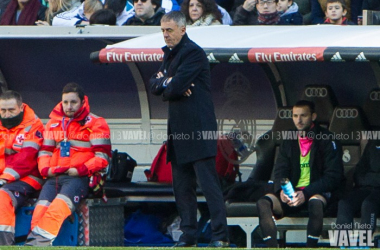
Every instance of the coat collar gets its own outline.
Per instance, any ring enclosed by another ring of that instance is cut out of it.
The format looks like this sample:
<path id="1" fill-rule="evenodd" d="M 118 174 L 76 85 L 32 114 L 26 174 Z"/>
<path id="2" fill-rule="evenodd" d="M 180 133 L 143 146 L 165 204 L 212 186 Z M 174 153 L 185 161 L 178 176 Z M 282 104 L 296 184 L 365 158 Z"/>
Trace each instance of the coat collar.
<path id="1" fill-rule="evenodd" d="M 166 46 L 165 45 L 162 49 L 165 54 L 169 54 L 169 53 L 174 55 L 178 53 L 179 50 L 189 41 L 190 41 L 189 36 L 188 38 L 187 33 L 185 33 L 180 42 L 172 49 L 171 49 Z"/>
<path id="2" fill-rule="evenodd" d="M 84 103 L 82 107 L 74 114 L 74 116 L 73 120 L 76 121 L 81 121 L 85 119 L 89 114 L 90 112 L 90 108 L 87 96 L 84 96 Z M 51 113 L 49 117 L 52 119 L 60 120 L 64 117 L 66 117 L 63 111 L 62 102 L 58 103 Z"/>
<path id="3" fill-rule="evenodd" d="M 22 122 L 18 125 L 10 129 L 9 130 L 17 129 L 21 127 L 25 127 L 31 122 L 37 118 L 38 118 L 34 112 L 27 104 L 23 103 L 24 105 L 24 109 L 23 111 L 24 113 Z M 7 129 L 1 125 L 1 121 L 0 124 L 0 130 L 7 130 L 9 129 Z"/>

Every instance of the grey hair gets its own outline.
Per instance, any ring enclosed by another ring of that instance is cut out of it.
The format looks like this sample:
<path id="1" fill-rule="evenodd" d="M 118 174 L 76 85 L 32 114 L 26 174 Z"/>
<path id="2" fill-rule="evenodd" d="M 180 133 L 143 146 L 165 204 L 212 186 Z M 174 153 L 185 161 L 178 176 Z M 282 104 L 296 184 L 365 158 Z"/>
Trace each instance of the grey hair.
<path id="1" fill-rule="evenodd" d="M 17 92 L 12 90 L 8 90 L 0 94 L 0 100 L 6 100 L 15 99 L 18 105 L 21 106 L 23 102 L 20 93 Z"/>
<path id="2" fill-rule="evenodd" d="M 161 22 L 169 22 L 173 20 L 177 25 L 179 27 L 186 27 L 186 18 L 184 14 L 182 12 L 178 11 L 171 11 L 167 13 L 162 17 Z"/>

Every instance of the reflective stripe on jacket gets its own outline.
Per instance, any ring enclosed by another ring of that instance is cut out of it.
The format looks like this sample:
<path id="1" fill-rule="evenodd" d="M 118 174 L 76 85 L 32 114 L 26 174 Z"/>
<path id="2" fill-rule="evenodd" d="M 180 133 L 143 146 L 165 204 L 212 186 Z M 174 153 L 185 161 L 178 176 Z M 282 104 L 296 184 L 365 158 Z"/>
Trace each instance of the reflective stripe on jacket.
<path id="1" fill-rule="evenodd" d="M 14 128 L 8 129 L 0 125 L 0 179 L 5 179 L 9 182 L 20 180 L 29 184 L 37 190 L 41 189 L 42 185 L 42 179 L 37 167 L 37 159 L 38 153 L 43 141 L 43 135 L 44 129 L 43 124 L 40 119 L 36 116 L 34 112 L 28 105 L 24 104 L 24 116 L 22 122 Z"/>
<path id="2" fill-rule="evenodd" d="M 80 175 L 84 175 L 83 173 L 90 175 L 107 167 L 111 152 L 110 131 L 105 119 L 90 113 L 90 109 L 87 96 L 85 96 L 85 102 L 82 108 L 75 114 L 73 119 L 69 122 L 69 118 L 65 116 L 62 110 L 62 104 L 60 103 L 54 108 L 50 115 L 51 120 L 47 123 L 44 135 L 44 141 L 39 154 L 38 163 L 39 169 L 42 174 L 44 168 L 48 167 L 52 168 L 61 167 L 77 168 Z M 67 140 L 70 144 L 70 157 L 61 157 L 61 151 L 60 144 L 65 138 L 64 127 L 68 126 L 66 130 Z M 65 125 L 62 126 L 63 117 Z M 82 171 L 84 167 L 86 171 Z"/>

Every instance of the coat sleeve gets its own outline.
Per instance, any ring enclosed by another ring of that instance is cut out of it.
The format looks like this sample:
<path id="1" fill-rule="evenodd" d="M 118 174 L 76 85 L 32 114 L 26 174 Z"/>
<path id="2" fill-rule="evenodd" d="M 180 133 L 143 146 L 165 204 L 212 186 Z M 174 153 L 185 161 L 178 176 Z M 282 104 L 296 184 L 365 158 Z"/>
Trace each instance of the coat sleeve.
<path id="1" fill-rule="evenodd" d="M 323 172 L 321 178 L 314 182 L 313 182 L 303 190 L 306 198 L 307 199 L 316 194 L 321 194 L 325 192 L 331 192 L 337 189 L 342 183 L 343 172 L 342 151 L 342 147 L 338 141 L 323 140 L 321 145 L 323 154 Z"/>
<path id="2" fill-rule="evenodd" d="M 278 156 L 277 157 L 276 162 L 274 168 L 274 192 L 276 193 L 281 191 L 281 179 L 284 178 L 289 178 L 290 180 L 291 168 L 291 159 L 290 161 L 291 156 L 288 154 L 287 150 L 289 149 L 290 145 L 284 140 L 281 144 Z"/>
<path id="3" fill-rule="evenodd" d="M 95 156 L 84 163 L 89 175 L 90 175 L 96 172 L 101 171 L 108 166 L 111 155 L 111 150 L 110 131 L 109 126 L 103 118 L 99 118 L 95 123 L 92 128 L 91 127 L 92 132 L 90 136 L 91 150 L 94 152 Z M 81 176 L 87 173 L 78 171 Z"/>
<path id="4" fill-rule="evenodd" d="M 244 9 L 243 6 L 239 6 L 236 10 L 233 19 L 233 25 L 253 25 L 256 23 L 250 23 L 250 19 L 249 21 L 251 15 L 255 15 L 252 12 L 256 11 L 256 9 L 250 12 Z"/>
<path id="5" fill-rule="evenodd" d="M 44 135 L 44 139 L 39 152 L 38 155 L 38 167 L 39 171 L 43 177 L 47 177 L 49 168 L 51 167 L 50 165 L 50 161 L 53 154 L 54 150 L 56 147 L 56 142 L 53 136 L 54 133 L 52 133 L 50 125 L 51 125 L 51 121 L 49 121 L 46 125 L 46 129 Z"/>
<path id="6" fill-rule="evenodd" d="M 303 23 L 303 18 L 302 13 L 301 15 L 298 11 L 293 17 L 293 25 L 302 25 Z"/>
<path id="7" fill-rule="evenodd" d="M 165 89 L 165 88 L 163 85 L 163 84 L 168 78 L 169 77 L 165 76 L 161 78 L 156 78 L 158 72 L 164 72 L 164 64 L 162 64 L 157 72 L 151 76 L 150 81 L 150 87 L 151 93 L 158 96 L 162 94 Z"/>
<path id="8" fill-rule="evenodd" d="M 311 0 L 311 15 L 312 23 L 310 24 L 320 24 L 324 23 L 325 13 L 324 13 L 320 4 L 318 0 Z"/>
<path id="9" fill-rule="evenodd" d="M 43 141 L 43 136 L 44 128 L 42 122 L 38 119 L 30 126 L 32 126 L 25 138 L 21 148 L 20 152 L 16 153 L 16 157 L 13 158 L 12 165 L 6 165 L 4 170 L 2 174 L 0 175 L 0 179 L 5 179 L 9 181 L 14 181 L 22 178 L 29 175 L 37 166 L 37 156 Z"/>
<path id="10" fill-rule="evenodd" d="M 184 53 L 181 57 L 182 62 L 180 64 L 177 70 L 175 75 L 173 76 L 171 81 L 163 91 L 163 101 L 172 100 L 176 100 L 180 98 L 185 98 L 182 94 L 190 88 L 192 83 L 197 84 L 193 82 L 198 76 L 201 72 L 204 67 L 205 59 L 204 51 L 199 48 L 195 47 L 188 50 L 186 49 L 187 53 Z"/>

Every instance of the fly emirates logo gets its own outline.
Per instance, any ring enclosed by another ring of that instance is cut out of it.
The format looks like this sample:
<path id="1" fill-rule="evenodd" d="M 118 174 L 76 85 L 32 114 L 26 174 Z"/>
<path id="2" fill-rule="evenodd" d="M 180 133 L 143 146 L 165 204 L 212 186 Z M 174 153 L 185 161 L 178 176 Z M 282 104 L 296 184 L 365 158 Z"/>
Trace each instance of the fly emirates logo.
<path id="1" fill-rule="evenodd" d="M 250 62 L 255 62 L 262 63 L 269 62 L 273 63 L 274 62 L 281 62 L 304 61 L 323 61 L 323 52 L 316 51 L 314 47 L 311 51 L 311 49 L 302 48 L 288 49 L 281 48 L 279 49 L 251 49 L 248 53 L 248 57 Z"/>
<path id="2" fill-rule="evenodd" d="M 117 49 L 115 50 L 107 51 L 105 54 L 105 58 L 107 62 L 122 62 L 120 63 L 129 62 L 158 62 L 163 60 L 163 54 L 162 50 L 156 50 L 152 49 L 146 50 L 134 50 L 130 49 L 127 51 L 121 49 Z"/>

